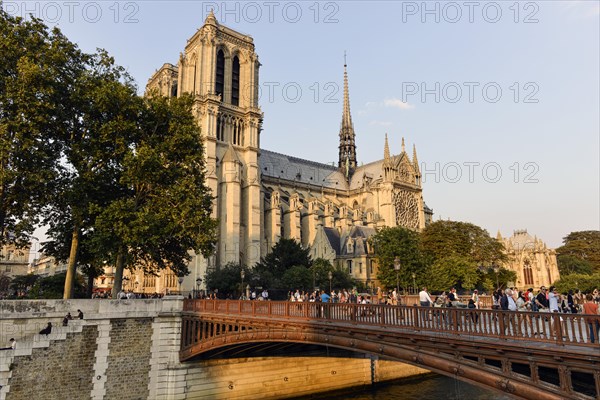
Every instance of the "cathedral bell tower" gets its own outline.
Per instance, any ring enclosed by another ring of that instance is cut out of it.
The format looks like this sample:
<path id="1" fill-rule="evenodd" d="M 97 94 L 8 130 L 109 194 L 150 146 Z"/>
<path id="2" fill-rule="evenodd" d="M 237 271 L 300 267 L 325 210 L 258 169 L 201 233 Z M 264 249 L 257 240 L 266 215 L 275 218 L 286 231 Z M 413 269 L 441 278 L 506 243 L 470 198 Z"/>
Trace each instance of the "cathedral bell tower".
<path id="1" fill-rule="evenodd" d="M 215 197 L 212 216 L 219 220 L 219 240 L 215 259 L 210 261 L 208 267 L 223 266 L 228 263 L 239 263 L 243 265 L 252 266 L 260 260 L 261 225 L 260 220 L 260 172 L 258 167 L 259 141 L 263 115 L 258 105 L 259 63 L 252 37 L 233 30 L 219 23 L 211 10 L 202 26 L 188 41 L 178 65 L 178 95 L 191 92 L 196 96 L 195 109 L 201 130 L 201 135 L 205 150 L 207 169 L 207 183 Z"/>
<path id="2" fill-rule="evenodd" d="M 344 54 L 344 91 L 343 112 L 339 135 L 340 144 L 339 145 L 339 159 L 338 166 L 342 171 L 347 180 L 349 181 L 357 166 L 356 153 L 355 134 L 350 111 L 347 70 L 346 57 Z"/>

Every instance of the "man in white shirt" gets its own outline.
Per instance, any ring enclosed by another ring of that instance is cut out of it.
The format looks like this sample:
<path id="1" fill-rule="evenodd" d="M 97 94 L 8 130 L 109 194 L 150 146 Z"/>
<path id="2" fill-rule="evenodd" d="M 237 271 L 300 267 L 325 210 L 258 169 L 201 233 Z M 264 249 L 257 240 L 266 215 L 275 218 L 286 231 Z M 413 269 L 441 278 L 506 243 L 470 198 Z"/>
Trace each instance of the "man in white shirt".
<path id="1" fill-rule="evenodd" d="M 554 286 L 551 286 L 548 295 L 549 308 L 551 312 L 560 312 L 558 304 L 561 298 L 559 294 Z"/>
<path id="2" fill-rule="evenodd" d="M 517 308 L 516 303 L 513 296 L 514 294 L 512 290 L 510 289 L 506 289 L 506 294 L 508 301 L 508 310 L 511 311 L 517 311 Z"/>
<path id="3" fill-rule="evenodd" d="M 419 297 L 420 305 L 424 307 L 430 307 L 433 303 L 427 291 L 427 287 L 423 287 L 421 292 L 420 290 L 419 295 Z"/>

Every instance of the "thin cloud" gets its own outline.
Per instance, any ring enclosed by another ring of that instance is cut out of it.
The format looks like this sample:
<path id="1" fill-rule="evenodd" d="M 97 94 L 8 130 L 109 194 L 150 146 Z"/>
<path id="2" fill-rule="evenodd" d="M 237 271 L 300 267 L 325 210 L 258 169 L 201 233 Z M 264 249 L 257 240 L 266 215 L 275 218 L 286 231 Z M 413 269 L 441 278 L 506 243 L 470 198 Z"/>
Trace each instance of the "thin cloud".
<path id="1" fill-rule="evenodd" d="M 385 99 L 383 103 L 385 107 L 399 108 L 397 109 L 406 110 L 413 109 L 414 105 L 408 103 L 396 98 L 391 98 L 389 99 Z"/>

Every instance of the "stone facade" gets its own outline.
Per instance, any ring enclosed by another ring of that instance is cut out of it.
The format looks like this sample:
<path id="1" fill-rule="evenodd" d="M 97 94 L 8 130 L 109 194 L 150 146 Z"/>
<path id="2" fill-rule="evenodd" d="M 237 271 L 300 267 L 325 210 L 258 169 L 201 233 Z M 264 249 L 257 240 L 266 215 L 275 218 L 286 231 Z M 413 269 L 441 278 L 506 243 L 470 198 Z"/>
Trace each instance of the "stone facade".
<path id="1" fill-rule="evenodd" d="M 498 232 L 497 239 L 504 244 L 505 250 L 509 261 L 502 266 L 517 273 L 517 281 L 513 284 L 520 289 L 526 290 L 531 287 L 536 288 L 543 286 L 550 286 L 554 282 L 560 278 L 557 262 L 555 250 L 549 248 L 542 240 L 527 233 L 527 230 L 516 230 L 511 237 L 505 238 Z"/>
<path id="2" fill-rule="evenodd" d="M 236 399 L 249 398 L 276 399 L 369 385 L 373 383 L 428 372 L 421 369 L 397 362 L 383 361 L 358 354 L 351 357 L 266 357 L 202 360 L 180 363 L 179 358 L 181 335 L 181 315 L 183 302 L 181 298 L 169 298 L 162 300 L 79 300 L 5 301 L 0 308 L 0 323 L 2 327 L 19 326 L 8 333 L 17 340 L 17 349 L 0 351 L 0 399 L 133 399 L 165 400 L 210 399 Z M 85 315 L 85 320 L 74 320 L 65 328 L 59 322 L 66 312 L 81 309 Z M 56 326 L 48 337 L 36 334 L 49 320 Z M 2 341 L 7 340 L 2 329 Z"/>
<path id="3" fill-rule="evenodd" d="M 252 38 L 219 24 L 211 12 L 202 26 L 188 41 L 177 65 L 165 64 L 151 77 L 147 85 L 147 93 L 170 94 L 176 85 L 177 96 L 190 92 L 197 96 L 196 111 L 206 154 L 207 182 L 215 197 L 212 216 L 219 219 L 219 243 L 215 256 L 206 260 L 197 256 L 190 265 L 192 273 L 183 281 L 182 290 L 196 289 L 196 280 L 204 277 L 206 270 L 232 262 L 252 266 L 268 253 L 281 237 L 294 239 L 316 254 L 345 266 L 348 261 L 373 268 L 373 275 L 358 274 L 367 283 L 377 275 L 377 265 L 361 253 L 354 259 L 344 250 L 348 239 L 354 241 L 353 227 L 365 227 L 361 234 L 372 235 L 377 228 L 401 226 L 420 231 L 430 221 L 433 213 L 423 202 L 420 170 L 415 146 L 410 157 L 405 148 L 404 139 L 399 153 L 395 156 L 390 150 L 386 136 L 382 145 L 383 159 L 362 165 L 358 163 L 350 105 L 347 68 L 344 64 L 344 97 L 340 130 L 339 160 L 336 166 L 306 160 L 266 150 L 259 145 L 263 115 L 258 104 L 259 78 L 259 63 Z M 331 241 L 325 231 L 336 230 L 340 241 Z"/>
<path id="4" fill-rule="evenodd" d="M 23 275 L 27 274 L 29 262 L 30 247 L 22 248 L 18 248 L 11 244 L 9 245 L 5 245 L 0 248 L 0 274 L 8 276 L 12 278 L 18 275 Z"/>

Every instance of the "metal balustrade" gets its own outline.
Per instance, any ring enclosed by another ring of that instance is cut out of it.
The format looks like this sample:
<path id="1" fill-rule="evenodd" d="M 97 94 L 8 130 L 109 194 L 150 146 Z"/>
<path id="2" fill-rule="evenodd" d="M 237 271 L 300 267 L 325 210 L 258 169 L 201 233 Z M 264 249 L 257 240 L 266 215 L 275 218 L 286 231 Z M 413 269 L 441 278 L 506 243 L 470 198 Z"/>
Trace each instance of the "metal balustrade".
<path id="1" fill-rule="evenodd" d="M 290 302 L 232 300 L 185 300 L 184 305 L 184 312 L 205 313 L 224 315 L 242 315 L 260 318 L 294 320 L 331 322 L 404 329 L 426 333 L 441 333 L 467 338 L 491 338 L 529 342 L 550 343 L 561 346 L 568 345 L 589 347 L 600 351 L 600 344 L 591 342 L 588 322 L 600 321 L 599 316 L 589 316 L 577 314 L 508 311 L 451 307 L 439 307 L 399 306 L 376 304 Z M 598 338 L 598 325 L 594 323 L 592 327 L 594 337 Z M 186 346 L 185 334 L 182 345 Z"/>

